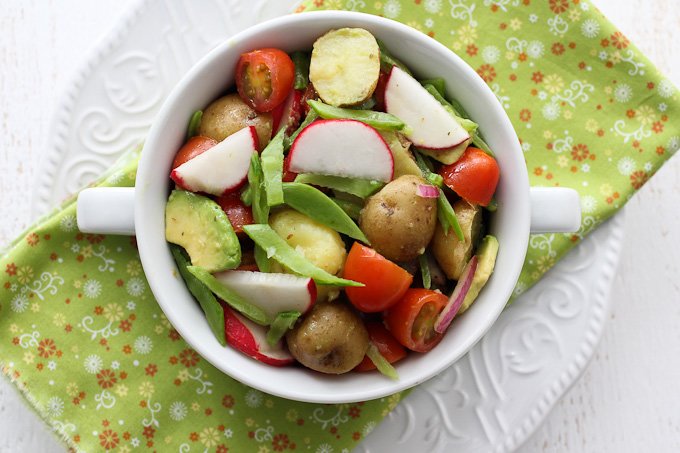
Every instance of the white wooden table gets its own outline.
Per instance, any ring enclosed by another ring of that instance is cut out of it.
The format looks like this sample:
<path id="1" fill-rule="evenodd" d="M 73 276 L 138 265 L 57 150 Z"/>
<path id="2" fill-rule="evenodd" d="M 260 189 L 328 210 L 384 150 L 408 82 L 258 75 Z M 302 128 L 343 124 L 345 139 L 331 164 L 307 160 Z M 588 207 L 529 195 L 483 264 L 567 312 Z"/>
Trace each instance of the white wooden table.
<path id="1" fill-rule="evenodd" d="M 680 158 L 675 157 L 629 202 L 626 223 L 626 240 L 613 293 L 614 310 L 597 353 L 582 378 L 565 396 L 535 435 L 522 447 L 521 451 L 656 452 L 680 451 L 680 257 Z M 40 167 L 49 119 L 59 94 L 87 50 L 118 18 L 134 0 L 0 0 L 0 245 L 8 242 L 33 220 L 29 216 L 32 188 Z M 595 4 L 680 87 L 680 0 L 595 0 Z M 9 384 L 2 380 L 0 384 L 0 452 L 60 452 L 65 450 L 27 407 Z"/>

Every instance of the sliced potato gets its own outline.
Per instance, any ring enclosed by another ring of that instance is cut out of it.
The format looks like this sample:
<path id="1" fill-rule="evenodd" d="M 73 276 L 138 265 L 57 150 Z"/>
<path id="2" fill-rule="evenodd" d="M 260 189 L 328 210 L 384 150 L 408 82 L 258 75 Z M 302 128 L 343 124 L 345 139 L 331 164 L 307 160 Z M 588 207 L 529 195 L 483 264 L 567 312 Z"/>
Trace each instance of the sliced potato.
<path id="1" fill-rule="evenodd" d="M 371 33 L 363 29 L 357 28 L 343 28 L 330 31 L 316 40 L 313 46 L 310 64 L 310 79 L 320 97 L 325 103 L 335 106 L 346 106 L 358 104 L 369 98 L 373 94 L 378 81 L 380 70 L 380 51 L 376 40 Z"/>
<path id="2" fill-rule="evenodd" d="M 238 94 L 234 93 L 220 98 L 211 103 L 204 111 L 198 131 L 198 134 L 212 138 L 218 141 L 222 141 L 227 137 L 247 126 L 253 126 L 256 128 L 259 141 L 259 147 L 261 151 L 268 143 L 270 139 L 272 131 L 272 117 L 270 113 L 258 113 L 245 104 Z"/>
<path id="3" fill-rule="evenodd" d="M 452 148 L 445 150 L 439 150 L 419 148 L 422 153 L 429 156 L 438 161 L 444 164 L 449 165 L 454 163 L 460 158 L 471 143 L 473 138 L 471 138 Z"/>
<path id="4" fill-rule="evenodd" d="M 338 275 L 343 268 L 346 258 L 346 252 L 344 243 L 337 232 L 292 209 L 285 209 L 272 214 L 269 220 L 271 228 L 290 245 L 316 266 L 333 275 Z M 329 286 L 317 286 L 317 301 L 333 299 L 338 296 L 339 292 L 337 288 Z M 287 271 L 277 263 L 272 263 L 272 272 L 283 272 Z"/>
<path id="5" fill-rule="evenodd" d="M 402 134 L 392 131 L 380 130 L 379 132 L 390 148 L 392 152 L 394 164 L 394 173 L 393 180 L 404 175 L 408 175 L 421 176 L 422 174 L 414 159 L 413 155 L 410 150 L 411 142 L 406 139 Z"/>
<path id="6" fill-rule="evenodd" d="M 444 233 L 442 226 L 438 222 L 433 239 L 432 248 L 435 258 L 449 279 L 458 280 L 465 266 L 472 256 L 474 246 L 477 242 L 481 233 L 482 211 L 478 205 L 471 204 L 462 199 L 454 203 L 453 207 L 463 232 L 464 240 L 460 242 L 452 231 L 449 231 L 448 235 Z"/>

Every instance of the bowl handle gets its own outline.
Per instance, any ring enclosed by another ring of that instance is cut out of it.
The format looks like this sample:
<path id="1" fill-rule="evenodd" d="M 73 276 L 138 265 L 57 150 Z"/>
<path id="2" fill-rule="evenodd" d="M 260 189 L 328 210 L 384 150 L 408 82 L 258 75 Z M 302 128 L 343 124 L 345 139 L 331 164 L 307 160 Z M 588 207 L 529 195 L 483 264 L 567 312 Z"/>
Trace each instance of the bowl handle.
<path id="1" fill-rule="evenodd" d="M 88 188 L 80 192 L 77 201 L 77 223 L 80 231 L 86 233 L 129 235 L 135 235 L 134 210 L 134 199 L 135 189 L 130 187 L 107 187 L 105 188 Z"/>
<path id="2" fill-rule="evenodd" d="M 533 187 L 530 189 L 531 211 L 531 218 L 530 231 L 532 234 L 553 232 L 554 233 L 562 233 L 575 232 L 579 230 L 581 222 L 581 215 L 580 200 L 578 192 L 574 189 L 557 187 Z"/>

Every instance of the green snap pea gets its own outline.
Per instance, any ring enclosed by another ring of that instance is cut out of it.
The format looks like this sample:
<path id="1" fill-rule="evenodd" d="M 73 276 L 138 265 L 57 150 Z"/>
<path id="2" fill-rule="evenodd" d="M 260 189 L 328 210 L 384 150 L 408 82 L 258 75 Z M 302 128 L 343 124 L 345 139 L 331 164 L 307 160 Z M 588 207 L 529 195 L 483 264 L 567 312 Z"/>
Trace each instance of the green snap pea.
<path id="1" fill-rule="evenodd" d="M 488 205 L 485 207 L 487 211 L 492 212 L 496 212 L 498 208 L 498 203 L 495 197 L 493 198 L 492 198 Z"/>
<path id="2" fill-rule="evenodd" d="M 430 289 L 431 285 L 431 275 L 428 261 L 426 253 L 419 256 L 419 262 L 423 287 L 426 289 Z"/>
<path id="3" fill-rule="evenodd" d="M 390 72 L 393 65 L 398 67 L 410 75 L 413 75 L 406 65 L 405 65 L 391 54 L 385 45 L 380 39 L 376 39 L 380 50 L 380 60 L 381 70 L 386 73 Z"/>
<path id="4" fill-rule="evenodd" d="M 446 96 L 446 84 L 443 78 L 434 78 L 432 79 L 427 79 L 420 82 L 423 86 L 429 85 L 433 86 L 442 97 Z"/>
<path id="5" fill-rule="evenodd" d="M 252 206 L 253 196 L 252 190 L 250 184 L 247 183 L 246 185 L 241 192 L 240 198 L 243 203 L 247 206 Z"/>
<path id="6" fill-rule="evenodd" d="M 252 209 L 255 222 L 260 223 L 267 223 L 269 214 L 269 205 L 268 205 L 265 191 L 263 177 L 263 172 L 260 160 L 257 154 L 253 153 L 250 166 L 248 173 L 248 180 L 252 194 Z"/>
<path id="7" fill-rule="evenodd" d="M 317 189 L 309 185 L 294 182 L 292 183 L 283 183 L 283 191 L 285 203 L 294 209 L 318 222 L 346 235 L 365 243 L 369 244 L 368 240 L 363 233 L 350 217 L 333 200 Z"/>
<path id="8" fill-rule="evenodd" d="M 311 108 L 309 112 L 296 131 L 284 140 L 284 148 L 289 149 L 292 144 L 297 137 L 301 132 L 304 129 L 317 119 L 319 117 L 317 113 Z"/>
<path id="9" fill-rule="evenodd" d="M 388 113 L 379 112 L 370 110 L 358 110 L 335 107 L 315 100 L 308 100 L 307 103 L 321 118 L 328 119 L 350 119 L 362 122 L 378 129 L 389 130 L 402 130 L 406 126 L 404 122 L 395 116 Z"/>
<path id="10" fill-rule="evenodd" d="M 363 199 L 375 193 L 383 187 L 384 183 L 377 181 L 353 178 L 348 178 L 336 176 L 311 174 L 298 174 L 294 182 L 308 184 L 324 187 L 354 195 Z"/>
<path id="11" fill-rule="evenodd" d="M 260 156 L 267 203 L 268 206 L 275 206 L 283 203 L 282 181 L 284 156 L 283 155 L 283 142 L 285 134 L 285 128 L 282 128 L 269 143 L 262 152 Z"/>
<path id="12" fill-rule="evenodd" d="M 306 52 L 296 51 L 290 55 L 295 67 L 294 89 L 298 90 L 302 90 L 306 89 L 309 83 L 310 54 Z"/>
<path id="13" fill-rule="evenodd" d="M 268 257 L 266 252 L 259 246 L 254 246 L 254 258 L 260 272 L 268 273 L 271 272 L 271 264 Z"/>
<path id="14" fill-rule="evenodd" d="M 288 330 L 294 326 L 297 320 L 301 315 L 301 313 L 297 311 L 287 311 L 278 313 L 276 317 L 271 324 L 266 335 L 266 340 L 269 345 L 273 346 L 278 343 Z"/>
<path id="15" fill-rule="evenodd" d="M 267 316 L 262 309 L 254 305 L 235 292 L 218 281 L 213 275 L 203 268 L 195 266 L 188 266 L 186 269 L 216 295 L 227 303 L 231 307 L 249 319 L 258 324 L 263 326 L 268 325 L 268 321 Z"/>
<path id="16" fill-rule="evenodd" d="M 363 206 L 357 203 L 347 200 L 336 198 L 335 197 L 330 199 L 335 203 L 351 218 L 356 221 L 360 220 L 359 219 L 361 210 Z"/>
<path id="17" fill-rule="evenodd" d="M 463 233 L 454 210 L 441 188 L 440 188 L 439 196 L 437 202 L 437 216 L 444 230 L 446 236 L 451 228 L 453 230 L 456 236 L 461 241 L 465 240 L 464 239 Z"/>
<path id="18" fill-rule="evenodd" d="M 243 226 L 243 228 L 247 235 L 259 246 L 267 252 L 267 256 L 272 258 L 293 272 L 303 276 L 313 278 L 317 284 L 323 285 L 340 286 L 364 286 L 363 284 L 350 280 L 343 279 L 335 276 L 317 267 L 289 245 L 268 225 L 262 224 L 252 224 Z"/>
<path id="19" fill-rule="evenodd" d="M 180 274 L 190 292 L 198 302 L 202 309 L 211 330 L 221 345 L 226 346 L 224 310 L 211 291 L 187 269 L 190 263 L 186 254 L 181 247 L 174 245 L 170 245 L 171 251 L 177 265 Z"/>
<path id="20" fill-rule="evenodd" d="M 187 133 L 187 140 L 197 135 L 198 135 L 198 129 L 200 125 L 202 119 L 203 111 L 199 110 L 194 112 L 191 117 L 189 123 Z"/>
<path id="21" fill-rule="evenodd" d="M 438 187 L 442 187 L 443 183 L 443 177 L 440 175 L 433 172 L 432 171 L 431 165 L 418 151 L 414 151 L 415 160 L 417 165 L 421 171 L 425 179 L 434 185 Z"/>
<path id="22" fill-rule="evenodd" d="M 366 354 L 376 367 L 379 372 L 393 380 L 398 380 L 399 378 L 398 374 L 396 370 L 389 362 L 379 351 L 377 347 L 371 342 L 366 353 Z"/>

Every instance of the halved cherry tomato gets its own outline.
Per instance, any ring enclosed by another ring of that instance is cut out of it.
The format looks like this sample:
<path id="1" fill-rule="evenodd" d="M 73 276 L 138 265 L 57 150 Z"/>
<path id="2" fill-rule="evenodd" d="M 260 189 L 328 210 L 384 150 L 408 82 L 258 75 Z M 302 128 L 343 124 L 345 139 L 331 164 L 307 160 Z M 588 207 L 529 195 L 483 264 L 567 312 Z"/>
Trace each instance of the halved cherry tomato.
<path id="1" fill-rule="evenodd" d="M 406 350 L 380 322 L 369 322 L 365 324 L 368 332 L 370 341 L 375 345 L 382 356 L 390 363 L 394 363 L 404 358 L 407 354 Z M 367 371 L 377 369 L 368 356 L 365 356 L 362 362 L 354 368 L 355 371 Z"/>
<path id="2" fill-rule="evenodd" d="M 364 287 L 345 287 L 346 294 L 350 301 L 358 310 L 369 313 L 383 311 L 397 302 L 404 294 L 412 283 L 413 276 L 372 249 L 355 242 L 350 251 L 346 260 L 343 273 L 344 278 L 364 283 Z"/>
<path id="3" fill-rule="evenodd" d="M 171 168 L 174 169 L 218 144 L 217 140 L 204 136 L 194 136 L 187 141 L 179 150 L 176 155 Z"/>
<path id="4" fill-rule="evenodd" d="M 220 196 L 216 201 L 224 211 L 237 234 L 243 234 L 243 226 L 246 225 L 253 224 L 254 220 L 251 207 L 246 206 L 242 201 L 240 197 L 240 193 L 237 191 Z"/>
<path id="5" fill-rule="evenodd" d="M 238 92 L 242 99 L 251 107 L 258 112 L 270 112 L 284 101 L 293 87 L 295 70 L 293 61 L 286 53 L 281 50 L 273 48 L 266 48 L 241 54 L 236 70 L 236 83 Z"/>
<path id="6" fill-rule="evenodd" d="M 439 292 L 420 288 L 410 288 L 397 303 L 384 313 L 384 321 L 389 330 L 402 345 L 411 350 L 418 352 L 426 352 L 430 350 L 440 342 L 444 336 L 434 331 L 434 324 L 439 314 L 448 302 L 448 297 Z"/>
<path id="7" fill-rule="evenodd" d="M 242 271 L 251 271 L 255 272 L 260 271 L 255 261 L 254 254 L 253 250 L 244 248 L 242 244 L 242 256 L 240 265 L 235 269 Z"/>
<path id="8" fill-rule="evenodd" d="M 374 110 L 384 112 L 385 108 L 384 100 L 386 84 L 389 77 L 388 73 L 380 72 L 377 84 L 374 92 L 374 96 L 376 103 Z"/>
<path id="9" fill-rule="evenodd" d="M 290 166 L 290 152 L 284 159 L 284 164 L 282 181 L 285 182 L 293 182 L 295 179 L 297 175 L 298 174 L 289 170 Z"/>
<path id="10" fill-rule="evenodd" d="M 498 184 L 500 171 L 496 160 L 478 148 L 468 147 L 464 154 L 455 163 L 441 167 L 439 173 L 443 178 L 446 185 L 467 201 L 471 203 L 487 206 L 491 200 Z"/>

